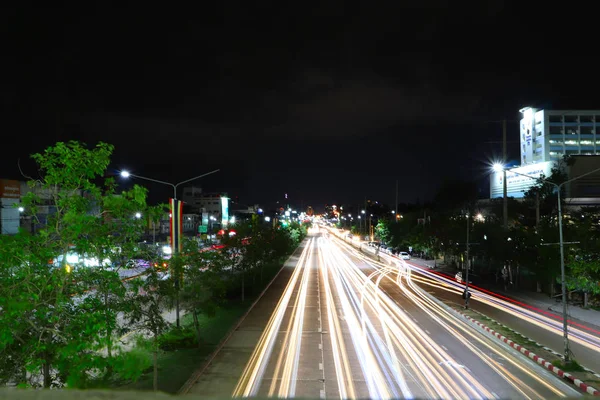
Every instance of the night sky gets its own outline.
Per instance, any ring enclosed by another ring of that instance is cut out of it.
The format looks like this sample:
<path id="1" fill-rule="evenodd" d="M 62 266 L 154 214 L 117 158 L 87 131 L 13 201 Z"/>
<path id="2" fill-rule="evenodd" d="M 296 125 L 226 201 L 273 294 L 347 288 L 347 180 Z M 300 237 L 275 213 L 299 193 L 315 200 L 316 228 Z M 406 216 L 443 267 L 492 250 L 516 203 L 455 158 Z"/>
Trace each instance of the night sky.
<path id="1" fill-rule="evenodd" d="M 490 1 L 482 2 L 423 1 L 401 2 L 249 2 L 196 2 L 196 8 L 177 8 L 171 3 L 138 3 L 135 7 L 77 6 L 29 8 L 22 6 L 2 10 L 3 66 L 0 85 L 2 145 L 0 178 L 19 179 L 18 158 L 28 174 L 36 173 L 27 156 L 59 141 L 74 139 L 93 144 L 100 140 L 116 145 L 112 171 L 126 168 L 134 173 L 174 183 L 217 168 L 222 171 L 197 183 L 207 191 L 225 191 L 245 204 L 281 202 L 285 193 L 295 203 L 319 207 L 328 202 L 361 203 L 366 198 L 393 203 L 396 178 L 400 181 L 399 202 L 430 199 L 445 179 L 476 179 L 485 195 L 486 162 L 501 154 L 501 119 L 508 119 L 509 158 L 518 159 L 518 110 L 523 107 L 600 109 L 598 16 L 582 7 L 570 11 L 564 2 L 555 10 L 548 9 L 551 3 Z M 150 184 L 152 199 L 164 200 L 170 191 Z"/>

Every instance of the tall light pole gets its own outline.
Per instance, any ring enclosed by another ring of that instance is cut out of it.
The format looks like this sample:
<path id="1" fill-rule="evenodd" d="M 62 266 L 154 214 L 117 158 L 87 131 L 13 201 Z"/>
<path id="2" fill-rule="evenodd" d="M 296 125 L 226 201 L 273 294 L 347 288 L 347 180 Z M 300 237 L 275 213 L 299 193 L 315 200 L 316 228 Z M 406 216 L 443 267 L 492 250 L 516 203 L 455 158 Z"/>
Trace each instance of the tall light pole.
<path id="1" fill-rule="evenodd" d="M 467 211 L 466 216 L 467 225 L 466 238 L 466 250 L 465 254 L 466 258 L 466 276 L 465 281 L 466 279 L 465 290 L 465 309 L 467 309 L 469 304 L 469 244 L 470 218 L 469 211 Z"/>
<path id="2" fill-rule="evenodd" d="M 594 173 L 600 171 L 600 167 L 593 170 L 566 181 L 560 184 L 557 184 L 548 180 L 540 179 L 545 183 L 554 186 L 557 191 L 558 213 L 559 240 L 560 256 L 561 280 L 562 301 L 563 315 L 563 326 L 564 348 L 564 359 L 565 363 L 570 362 L 570 355 L 568 335 L 567 312 L 567 297 L 565 271 L 564 258 L 564 247 L 563 234 L 562 217 L 561 194 L 561 190 L 564 185 Z M 507 170 L 502 164 L 494 164 L 493 168 L 498 173 L 501 168 L 505 175 Z M 538 178 L 523 174 L 510 170 L 511 173 L 532 179 L 538 179 Z"/>
<path id="3" fill-rule="evenodd" d="M 365 230 L 364 231 L 366 231 L 367 221 L 366 222 L 365 210 L 361 210 L 361 214 L 363 215 Z M 363 231 L 362 233 L 360 234 L 364 233 Z"/>
<path id="4" fill-rule="evenodd" d="M 503 226 L 505 233 L 508 231 L 508 215 L 507 194 L 507 189 L 506 170 L 503 166 Z M 503 164 L 506 164 L 507 160 L 507 151 L 506 128 L 506 120 L 503 120 Z"/>
<path id="5" fill-rule="evenodd" d="M 180 241 L 180 215 L 179 204 L 177 198 L 177 188 L 181 185 L 220 171 L 220 168 L 207 173 L 185 180 L 175 184 L 164 181 L 133 174 L 125 170 L 121 171 L 120 174 L 123 178 L 127 178 L 132 177 L 157 183 L 169 186 L 173 188 L 173 201 L 171 202 L 172 228 L 172 241 L 171 239 L 172 256 L 178 253 L 181 242 Z M 179 277 L 176 277 L 175 281 L 176 295 L 176 326 L 180 328 L 180 315 L 179 292 Z"/>
<path id="6" fill-rule="evenodd" d="M 398 180 L 396 180 L 396 190 L 395 207 L 394 211 L 396 222 L 397 224 L 398 220 L 396 216 L 398 213 Z"/>

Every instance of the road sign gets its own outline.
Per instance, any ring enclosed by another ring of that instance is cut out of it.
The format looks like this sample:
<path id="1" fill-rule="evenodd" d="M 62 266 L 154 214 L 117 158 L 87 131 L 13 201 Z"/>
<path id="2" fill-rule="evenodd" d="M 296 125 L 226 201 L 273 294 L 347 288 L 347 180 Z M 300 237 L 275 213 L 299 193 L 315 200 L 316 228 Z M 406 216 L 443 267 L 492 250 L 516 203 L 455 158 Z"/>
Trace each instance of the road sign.
<path id="1" fill-rule="evenodd" d="M 208 229 L 207 225 L 200 225 L 198 228 L 198 232 L 201 233 L 207 233 L 207 227 Z"/>

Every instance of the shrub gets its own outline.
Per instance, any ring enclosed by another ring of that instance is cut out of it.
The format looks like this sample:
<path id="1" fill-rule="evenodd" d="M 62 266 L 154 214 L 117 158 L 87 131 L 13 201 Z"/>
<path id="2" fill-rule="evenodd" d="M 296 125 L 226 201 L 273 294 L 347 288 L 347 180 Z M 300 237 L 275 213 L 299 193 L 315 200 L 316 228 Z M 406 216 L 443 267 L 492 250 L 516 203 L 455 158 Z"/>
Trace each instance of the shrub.
<path id="1" fill-rule="evenodd" d="M 172 329 L 159 336 L 158 341 L 160 349 L 165 351 L 185 348 L 191 348 L 197 346 L 197 339 L 195 331 L 189 327 L 173 327 Z"/>
<path id="2" fill-rule="evenodd" d="M 114 368 L 115 378 L 119 380 L 136 382 L 142 374 L 153 367 L 152 353 L 145 348 L 141 347 L 135 347 L 130 351 L 121 353 L 116 356 L 113 362 Z"/>

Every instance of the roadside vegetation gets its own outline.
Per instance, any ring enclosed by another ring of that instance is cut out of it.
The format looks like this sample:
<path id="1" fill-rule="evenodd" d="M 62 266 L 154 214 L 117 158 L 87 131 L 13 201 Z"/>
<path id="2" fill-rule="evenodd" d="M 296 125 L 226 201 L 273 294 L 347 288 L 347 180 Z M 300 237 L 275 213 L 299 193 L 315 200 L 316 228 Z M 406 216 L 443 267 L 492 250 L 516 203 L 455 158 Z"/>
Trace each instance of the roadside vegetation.
<path id="1" fill-rule="evenodd" d="M 139 245 L 148 221 L 135 216 L 141 214 L 155 219 L 168 210 L 163 206 L 149 206 L 146 201 L 147 190 L 135 184 L 130 190 L 119 190 L 113 178 L 105 178 L 114 147 L 103 142 L 91 147 L 79 142 L 65 142 L 61 142 L 32 157 L 38 165 L 38 175 L 29 181 L 30 192 L 17 205 L 35 229 L 22 230 L 16 235 L 0 235 L 0 384 L 25 388 L 106 388 L 111 387 L 176 391 L 236 322 L 306 235 L 306 227 L 295 223 L 284 225 L 266 224 L 256 218 L 231 226 L 237 234 L 230 237 L 225 231 L 224 248 L 200 252 L 196 241 L 185 241 L 183 251 L 166 261 L 153 248 Z M 175 327 L 169 314 L 178 301 L 182 310 L 181 327 Z M 144 266 L 137 265 L 133 260 L 144 260 Z M 122 271 L 132 271 L 125 280 Z M 52 208 L 53 213 L 41 212 Z"/>

